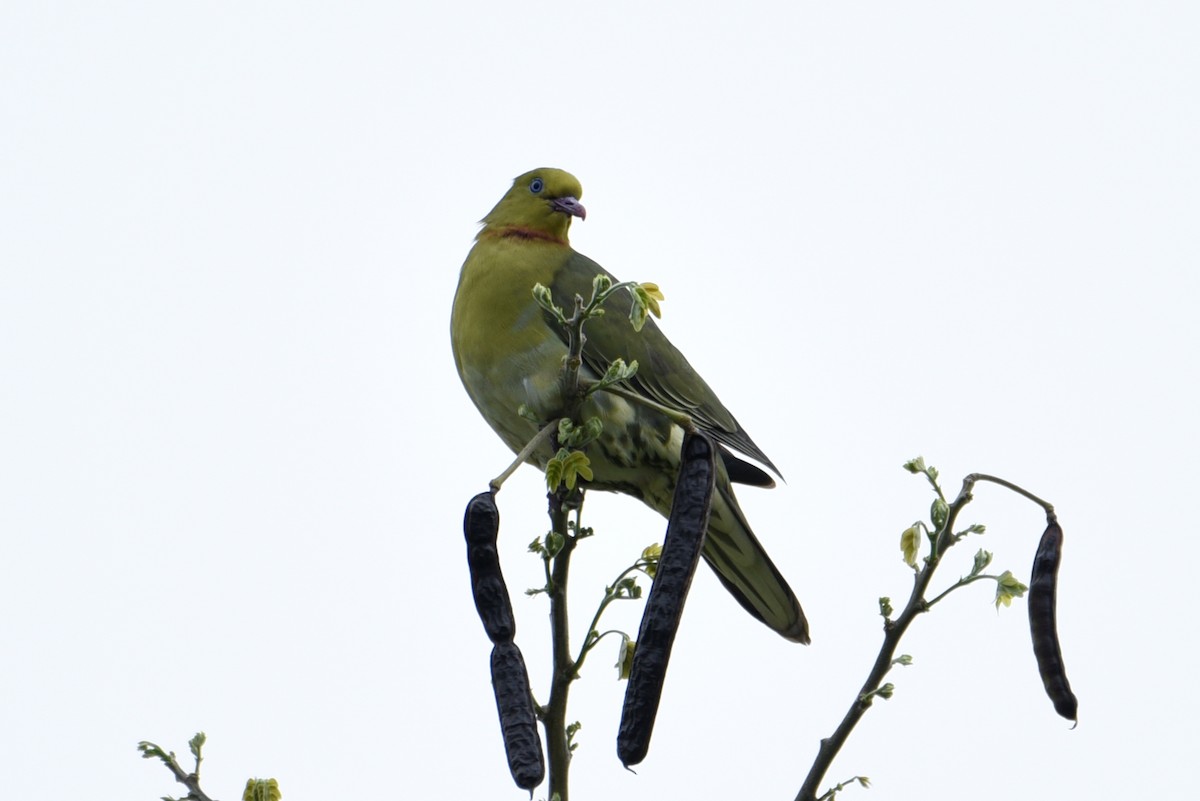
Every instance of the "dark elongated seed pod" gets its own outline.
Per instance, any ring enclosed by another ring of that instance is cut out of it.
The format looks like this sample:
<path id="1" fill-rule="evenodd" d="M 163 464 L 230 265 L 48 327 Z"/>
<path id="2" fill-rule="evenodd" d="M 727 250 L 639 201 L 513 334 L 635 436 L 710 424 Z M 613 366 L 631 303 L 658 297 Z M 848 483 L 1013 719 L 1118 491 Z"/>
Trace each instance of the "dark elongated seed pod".
<path id="1" fill-rule="evenodd" d="M 1028 608 L 1033 647 L 1039 671 L 1046 691 L 1058 715 L 1073 721 L 1077 720 L 1077 700 L 1069 685 L 1061 652 L 1056 623 L 1056 596 L 1057 574 L 1061 558 L 1063 531 L 1052 516 L 1042 537 L 1034 560 L 1028 596 Z"/>
<path id="2" fill-rule="evenodd" d="M 497 548 L 499 514 L 492 492 L 483 492 L 471 499 L 466 508 L 464 527 L 473 595 L 479 616 L 489 637 L 494 643 L 511 642 L 515 636 L 515 620 L 508 591 L 501 572 Z"/>
<path id="3" fill-rule="evenodd" d="M 688 591 L 697 565 L 709 520 L 711 499 L 715 480 L 715 450 L 711 441 L 702 433 L 688 433 L 682 445 L 682 458 L 670 517 L 661 555 L 641 622 L 626 693 L 617 744 L 618 755 L 625 766 L 641 763 L 647 754 L 671 651 Z"/>
<path id="4" fill-rule="evenodd" d="M 510 771 L 517 786 L 531 791 L 541 783 L 546 772 L 541 741 L 537 731 L 528 675 L 520 649 L 512 642 L 503 642 L 495 644 L 491 656 L 492 682 Z"/>

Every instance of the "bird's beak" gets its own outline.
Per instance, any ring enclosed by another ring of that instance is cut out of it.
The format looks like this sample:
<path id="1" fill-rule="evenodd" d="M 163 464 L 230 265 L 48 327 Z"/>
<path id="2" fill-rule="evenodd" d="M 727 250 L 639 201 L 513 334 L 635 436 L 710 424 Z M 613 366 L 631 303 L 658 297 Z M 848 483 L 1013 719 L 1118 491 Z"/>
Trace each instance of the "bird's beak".
<path id="1" fill-rule="evenodd" d="M 583 205 L 574 197 L 566 196 L 567 197 L 555 198 L 550 201 L 551 208 L 555 211 L 578 217 L 582 219 L 586 219 L 586 211 Z"/>

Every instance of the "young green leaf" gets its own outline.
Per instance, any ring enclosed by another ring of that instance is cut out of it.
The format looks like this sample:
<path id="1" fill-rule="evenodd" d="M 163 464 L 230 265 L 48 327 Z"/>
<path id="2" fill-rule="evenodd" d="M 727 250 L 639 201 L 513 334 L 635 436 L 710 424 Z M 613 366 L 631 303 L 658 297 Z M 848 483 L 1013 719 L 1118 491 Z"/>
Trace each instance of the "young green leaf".
<path id="1" fill-rule="evenodd" d="M 602 272 L 597 274 L 593 280 L 593 299 L 597 298 L 609 290 L 612 286 L 612 278 L 606 274 Z"/>
<path id="2" fill-rule="evenodd" d="M 609 365 L 604 376 L 588 390 L 590 394 L 627 381 L 634 377 L 638 370 L 638 362 L 634 360 L 627 364 L 621 358 L 617 358 Z"/>
<path id="3" fill-rule="evenodd" d="M 626 576 L 619 580 L 616 584 L 608 588 L 608 593 L 615 599 L 637 599 L 641 597 L 642 593 L 641 587 L 637 583 L 636 577 L 632 576 Z"/>
<path id="4" fill-rule="evenodd" d="M 190 751 L 195 759 L 198 765 L 202 760 L 201 752 L 203 747 L 206 742 L 206 734 L 202 731 L 195 734 L 188 743 Z"/>
<path id="5" fill-rule="evenodd" d="M 569 451 L 563 447 L 547 464 L 545 472 L 547 486 L 550 492 L 556 491 L 560 485 L 565 485 L 568 490 L 574 490 L 579 478 L 590 481 L 593 477 L 589 458 L 581 451 Z"/>
<path id="6" fill-rule="evenodd" d="M 570 420 L 566 418 L 559 419 L 558 432 L 558 441 L 560 445 L 569 448 L 583 448 L 598 437 L 603 428 L 603 422 L 598 417 L 589 417 L 581 427 L 576 425 Z"/>
<path id="7" fill-rule="evenodd" d="M 633 658 L 636 648 L 636 642 L 622 632 L 617 662 L 615 666 L 618 670 L 618 680 L 628 680 L 633 662 Z"/>
<path id="8" fill-rule="evenodd" d="M 279 801 L 282 797 L 277 780 L 273 778 L 265 780 L 248 778 L 241 801 Z"/>
<path id="9" fill-rule="evenodd" d="M 654 543 L 643 550 L 641 557 L 641 566 L 644 572 L 653 580 L 655 577 L 659 561 L 662 554 L 662 546 L 658 543 Z"/>
<path id="10" fill-rule="evenodd" d="M 935 531 L 940 531 L 946 522 L 949 510 L 947 503 L 940 497 L 934 500 L 931 506 L 931 520 Z"/>
<path id="11" fill-rule="evenodd" d="M 630 311 L 630 320 L 635 331 L 641 331 L 645 324 L 648 314 L 653 314 L 656 318 L 661 318 L 661 310 L 658 302 L 666 299 L 656 284 L 647 282 L 648 283 L 635 284 L 629 287 L 633 300 Z"/>
<path id="12" fill-rule="evenodd" d="M 565 730 L 568 747 L 568 752 L 574 752 L 580 744 L 574 740 L 575 736 L 582 727 L 581 722 L 576 721 L 566 726 Z"/>
<path id="13" fill-rule="evenodd" d="M 563 459 L 557 456 L 546 463 L 545 476 L 547 487 L 550 492 L 554 492 L 561 485 L 563 476 Z"/>
<path id="14" fill-rule="evenodd" d="M 591 480 L 593 476 L 588 457 L 582 451 L 572 451 L 564 461 L 563 470 L 563 481 L 569 490 L 574 490 L 578 479 Z"/>
<path id="15" fill-rule="evenodd" d="M 533 288 L 532 293 L 536 303 L 552 315 L 553 315 L 558 323 L 564 325 L 568 322 L 561 307 L 557 306 L 554 302 L 550 289 L 543 284 L 537 283 Z"/>
<path id="16" fill-rule="evenodd" d="M 1017 580 L 1010 571 L 1006 571 L 997 578 L 997 585 L 995 603 L 997 610 L 1001 604 L 1010 606 L 1013 598 L 1022 597 L 1027 589 L 1026 585 Z"/>
<path id="17" fill-rule="evenodd" d="M 920 543 L 920 530 L 918 526 L 914 525 L 906 529 L 901 536 L 900 545 L 905 563 L 911 567 L 916 569 Z"/>

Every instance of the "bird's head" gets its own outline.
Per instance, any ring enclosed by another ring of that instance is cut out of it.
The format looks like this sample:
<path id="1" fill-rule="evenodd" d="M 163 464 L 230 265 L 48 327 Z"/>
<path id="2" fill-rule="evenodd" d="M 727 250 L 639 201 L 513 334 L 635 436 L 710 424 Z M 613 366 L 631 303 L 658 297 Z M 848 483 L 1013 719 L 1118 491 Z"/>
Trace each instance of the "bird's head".
<path id="1" fill-rule="evenodd" d="M 516 178 L 511 188 L 482 221 L 484 226 L 479 235 L 514 235 L 566 243 L 571 217 L 585 218 L 586 212 L 579 200 L 582 194 L 581 184 L 572 174 L 550 167 L 530 171 Z"/>

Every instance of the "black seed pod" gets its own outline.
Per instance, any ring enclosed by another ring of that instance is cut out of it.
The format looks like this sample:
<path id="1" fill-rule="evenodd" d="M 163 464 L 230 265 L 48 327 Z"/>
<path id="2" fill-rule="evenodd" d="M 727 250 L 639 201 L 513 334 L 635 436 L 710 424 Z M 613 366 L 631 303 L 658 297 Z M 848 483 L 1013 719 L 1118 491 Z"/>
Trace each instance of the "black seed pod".
<path id="1" fill-rule="evenodd" d="M 507 588 L 502 575 L 496 546 L 499 527 L 499 514 L 492 492 L 483 492 L 471 499 L 467 507 L 464 522 L 464 527 L 473 595 L 478 613 L 489 637 L 494 643 L 511 642 L 515 635 L 515 620 Z"/>
<path id="2" fill-rule="evenodd" d="M 688 433 L 683 442 L 680 468 L 670 517 L 661 555 L 642 618 L 625 698 L 617 745 L 618 755 L 625 766 L 641 763 L 647 753 L 671 651 L 688 591 L 699 559 L 709 519 L 711 499 L 715 480 L 715 450 L 710 440 L 702 433 Z"/>
<path id="3" fill-rule="evenodd" d="M 495 644 L 491 657 L 492 682 L 510 771 L 517 786 L 530 791 L 542 782 L 546 770 L 541 741 L 538 735 L 527 670 L 519 648 L 511 642 Z"/>
<path id="4" fill-rule="evenodd" d="M 1067 678 L 1058 637 L 1056 621 L 1056 589 L 1063 539 L 1062 529 L 1052 517 L 1042 537 L 1034 560 L 1028 596 L 1028 608 L 1033 647 L 1039 671 L 1046 691 L 1058 715 L 1073 721 L 1077 720 L 1077 700 L 1071 689 Z"/>

